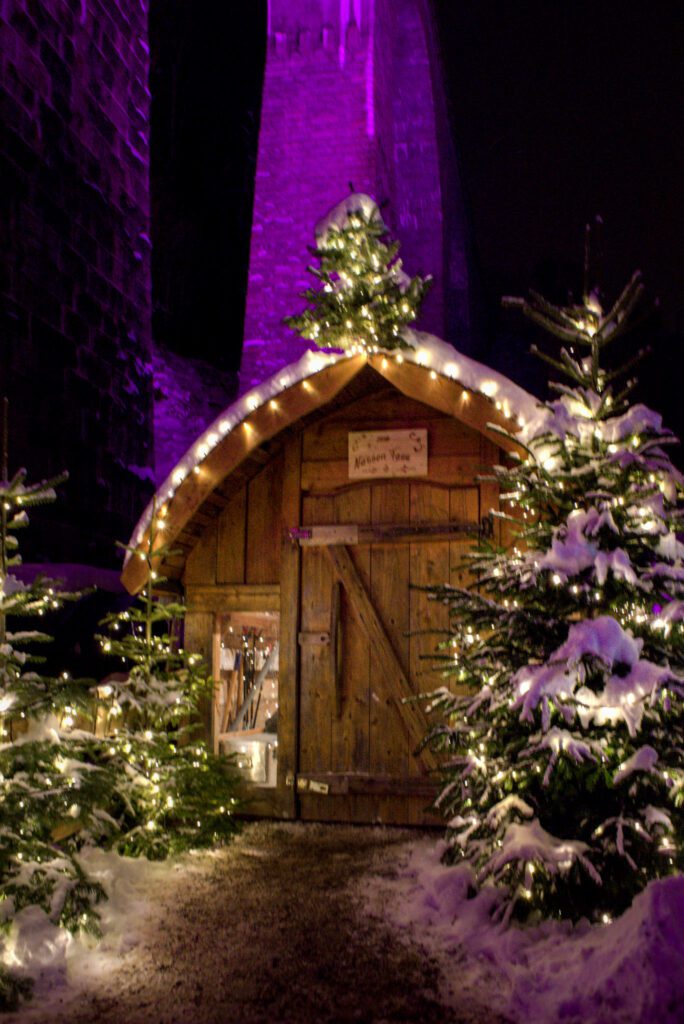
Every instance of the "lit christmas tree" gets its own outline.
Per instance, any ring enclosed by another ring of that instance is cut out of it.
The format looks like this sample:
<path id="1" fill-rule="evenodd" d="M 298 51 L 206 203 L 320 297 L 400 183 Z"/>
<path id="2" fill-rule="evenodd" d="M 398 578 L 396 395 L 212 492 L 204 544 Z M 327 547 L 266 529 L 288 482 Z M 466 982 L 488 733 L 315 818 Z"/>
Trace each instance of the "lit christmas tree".
<path id="1" fill-rule="evenodd" d="M 302 314 L 286 318 L 285 322 L 307 340 L 314 340 L 319 347 L 349 350 L 388 350 L 412 347 L 403 335 L 403 329 L 415 320 L 431 279 L 418 276 L 410 278 L 404 272 L 398 254 L 400 242 L 390 240 L 378 206 L 372 198 L 364 194 L 352 194 L 333 209 L 315 228 L 316 246 L 312 251 L 320 266 L 308 268 L 321 284 L 303 293 L 310 306 Z"/>
<path id="2" fill-rule="evenodd" d="M 56 926 L 99 934 L 97 904 L 107 896 L 101 885 L 89 878 L 78 856 L 83 847 L 97 845 L 158 859 L 187 848 L 211 845 L 234 834 L 238 776 L 227 761 L 214 757 L 196 737 L 198 698 L 207 688 L 199 657 L 177 650 L 168 626 L 182 615 L 183 607 L 154 600 L 152 561 L 165 553 L 162 545 L 151 556 L 157 533 L 153 527 L 147 558 L 150 569 L 148 582 L 138 606 L 108 619 L 114 636 L 101 640 L 105 649 L 132 664 L 128 673 L 94 688 L 91 681 L 48 677 L 37 671 L 41 659 L 30 652 L 33 645 L 51 640 L 44 631 L 8 629 L 13 619 L 41 618 L 78 595 L 62 591 L 57 582 L 39 576 L 27 585 L 10 571 L 21 562 L 15 532 L 28 524 L 27 510 L 56 499 L 55 488 L 65 477 L 28 486 L 24 469 L 8 480 L 6 452 L 0 484 L 0 796 L 2 803 L 0 838 L 0 924 L 8 925 L 23 908 L 37 904 Z M 31 981 L 0 966 L 0 1008 L 12 1009 L 31 992 Z"/>
<path id="3" fill-rule="evenodd" d="M 121 853 L 159 859 L 186 849 L 209 846 L 232 836 L 237 828 L 234 816 L 238 803 L 239 776 L 228 760 L 214 756 L 200 737 L 199 702 L 204 695 L 209 696 L 211 681 L 206 679 L 200 655 L 189 654 L 178 646 L 178 627 L 185 612 L 182 604 L 156 599 L 154 591 L 163 581 L 154 568 L 169 550 L 158 538 L 165 525 L 162 510 L 152 518 L 146 552 L 131 548 L 132 556 L 145 558 L 148 569 L 147 582 L 136 604 L 126 611 L 105 618 L 109 636 L 99 638 L 104 653 L 114 656 L 130 667 L 122 676 L 113 676 L 98 687 L 100 728 L 107 738 L 106 766 L 118 778 L 108 813 L 115 824 L 113 846 Z"/>
<path id="4" fill-rule="evenodd" d="M 2 468 L 0 484 L 0 795 L 2 810 L 0 834 L 0 921 L 7 925 L 21 909 L 33 903 L 41 907 L 54 923 L 71 930 L 98 931 L 96 905 L 105 895 L 100 885 L 89 879 L 78 859 L 73 833 L 80 832 L 80 842 L 102 837 L 103 827 L 96 810 L 108 801 L 112 786 L 109 774 L 96 767 L 98 743 L 93 736 L 75 729 L 75 718 L 88 705 L 88 685 L 70 680 L 66 674 L 54 679 L 38 672 L 41 659 L 31 652 L 33 645 L 51 640 L 43 631 L 12 630 L 13 619 L 42 618 L 65 600 L 79 596 L 62 592 L 57 583 L 40 576 L 27 585 L 10 571 L 21 562 L 16 531 L 28 525 L 27 509 L 55 500 L 55 487 L 63 478 L 28 485 L 24 469 L 8 479 L 6 444 L 6 405 L 5 401 Z M 29 981 L 14 976 L 3 967 L 0 971 L 0 1007 L 11 1008 L 32 988 Z"/>
<path id="5" fill-rule="evenodd" d="M 529 300 L 506 299 L 565 342 L 558 359 L 543 356 L 571 382 L 552 385 L 559 398 L 539 405 L 537 414 L 514 437 L 522 453 L 519 460 L 497 469 L 504 519 L 515 540 L 509 549 L 480 548 L 469 560 L 476 582 L 471 589 L 435 588 L 432 596 L 449 604 L 451 632 L 441 652 L 443 672 L 458 683 L 458 696 L 443 689 L 432 695 L 432 706 L 444 712 L 444 725 L 435 729 L 429 743 L 446 755 L 443 787 L 436 803 L 447 819 L 448 859 L 469 861 L 478 883 L 495 882 L 502 888 L 501 914 L 581 917 L 605 921 L 624 910 L 649 881 L 682 869 L 683 844 L 684 546 L 680 541 L 682 478 L 665 451 L 676 440 L 655 412 L 626 400 L 636 381 L 618 384 L 635 360 L 610 373 L 601 364 L 605 348 L 625 332 L 643 289 L 637 273 L 607 315 L 594 292 L 580 304 L 559 309 L 533 293 Z"/>

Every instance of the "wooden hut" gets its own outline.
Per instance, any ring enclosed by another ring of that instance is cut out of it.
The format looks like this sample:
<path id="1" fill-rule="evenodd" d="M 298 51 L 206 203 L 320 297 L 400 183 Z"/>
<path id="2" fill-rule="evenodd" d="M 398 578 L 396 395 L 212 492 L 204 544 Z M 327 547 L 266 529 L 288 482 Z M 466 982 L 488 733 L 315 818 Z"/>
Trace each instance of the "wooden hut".
<path id="1" fill-rule="evenodd" d="M 498 505 L 496 484 L 478 479 L 513 446 L 487 426 L 493 423 L 511 430 L 533 409 L 533 399 L 519 388 L 433 338 L 416 334 L 417 348 L 399 353 L 310 353 L 231 406 L 196 443 L 160 489 L 135 532 L 132 544 L 143 544 L 153 506 L 165 518 L 164 539 L 179 551 L 159 568 L 187 602 L 185 645 L 205 655 L 217 684 L 206 724 L 216 751 L 236 752 L 245 775 L 253 782 L 254 807 L 269 815 L 358 822 L 417 823 L 432 820 L 425 810 L 434 791 L 430 751 L 415 752 L 428 727 L 422 706 L 404 699 L 440 683 L 428 661 L 446 621 L 446 608 L 415 587 L 461 579 L 460 559 L 480 530 L 499 530 L 489 511 Z M 132 593 L 144 584 L 145 563 L 131 556 L 124 569 L 123 582 Z"/>

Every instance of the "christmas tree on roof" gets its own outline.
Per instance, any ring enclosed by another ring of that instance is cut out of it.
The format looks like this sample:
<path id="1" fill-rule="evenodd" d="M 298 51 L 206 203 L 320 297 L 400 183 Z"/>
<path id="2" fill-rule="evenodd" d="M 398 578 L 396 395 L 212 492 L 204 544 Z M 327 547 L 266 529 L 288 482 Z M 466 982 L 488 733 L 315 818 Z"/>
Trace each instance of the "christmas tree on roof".
<path id="1" fill-rule="evenodd" d="M 319 347 L 363 351 L 391 350 L 411 347 L 402 330 L 415 320 L 432 278 L 417 276 L 411 278 L 405 273 L 398 255 L 401 243 L 390 239 L 378 206 L 369 195 L 353 193 L 333 208 L 315 228 L 316 246 L 311 252 L 319 263 L 319 267 L 309 266 L 309 272 L 317 279 L 318 287 L 309 289 L 303 294 L 310 306 L 299 315 L 288 317 L 285 322 L 307 340 L 314 340 Z"/>

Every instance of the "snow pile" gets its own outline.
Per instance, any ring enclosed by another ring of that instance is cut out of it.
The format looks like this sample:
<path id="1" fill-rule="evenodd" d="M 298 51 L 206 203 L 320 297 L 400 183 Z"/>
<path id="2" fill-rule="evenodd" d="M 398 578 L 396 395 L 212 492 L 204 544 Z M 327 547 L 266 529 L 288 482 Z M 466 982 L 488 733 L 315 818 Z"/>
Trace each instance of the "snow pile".
<path id="1" fill-rule="evenodd" d="M 521 438 L 528 444 L 550 435 L 562 440 L 572 437 L 586 441 L 593 436 L 600 437 L 605 443 L 616 443 L 626 441 L 630 436 L 649 433 L 662 436 L 671 436 L 671 432 L 663 427 L 662 416 L 642 404 L 636 404 L 620 415 L 601 420 L 595 419 L 601 403 L 599 395 L 584 388 L 577 388 L 558 399 L 538 404 L 535 414 L 530 418 L 521 432 Z"/>
<path id="2" fill-rule="evenodd" d="M 535 927 L 505 927 L 491 923 L 500 901 L 500 891 L 486 886 L 476 897 L 468 899 L 472 877 L 467 867 L 444 867 L 439 860 L 445 846 L 424 842 L 410 845 L 394 879 L 377 877 L 365 885 L 365 898 L 374 915 L 379 913 L 438 958 L 445 976 L 445 997 L 459 1014 L 484 1020 L 496 1013 L 521 1024 L 653 1024 L 680 1024 L 684 1017 L 684 876 L 651 882 L 622 917 L 607 925 L 547 921 Z"/>
<path id="3" fill-rule="evenodd" d="M 521 721 L 533 721 L 533 712 L 542 703 L 544 725 L 549 722 L 548 701 L 553 699 L 563 711 L 565 702 L 573 698 L 574 708 L 585 730 L 592 721 L 600 725 L 613 721 L 624 720 L 630 735 L 635 737 L 640 728 L 646 705 L 652 706 L 667 686 L 684 682 L 675 672 L 641 657 L 644 641 L 625 629 L 611 616 L 601 616 L 595 619 L 587 619 L 570 626 L 567 639 L 549 658 L 546 664 L 523 666 L 512 678 L 515 697 L 513 706 L 521 708 Z M 588 659 L 599 662 L 607 673 L 604 690 L 597 692 L 585 685 Z M 572 721 L 575 712 L 566 707 L 566 720 Z"/>
<path id="4" fill-rule="evenodd" d="M 402 353 L 404 360 L 426 367 L 438 374 L 457 381 L 466 388 L 489 398 L 497 410 L 503 411 L 506 416 L 516 419 L 518 425 L 523 425 L 534 415 L 539 403 L 537 399 L 503 375 L 483 364 L 459 352 L 446 342 L 434 335 L 409 328 L 404 328 L 404 337 L 414 347 Z"/>
<path id="5" fill-rule="evenodd" d="M 605 527 L 615 533 L 619 532 L 609 509 L 598 510 L 593 506 L 586 510 L 580 509 L 572 511 L 565 522 L 553 530 L 551 549 L 547 550 L 540 559 L 534 561 L 534 569 L 544 569 L 558 573 L 561 578 L 578 575 L 585 569 L 594 565 L 598 584 L 605 582 L 608 570 L 632 583 L 636 583 L 636 575 L 632 569 L 628 555 L 621 548 L 611 552 L 600 551 L 596 538 L 600 530 Z"/>
<path id="6" fill-rule="evenodd" d="M 97 906 L 104 937 L 98 940 L 85 936 L 75 937 L 53 924 L 43 910 L 35 905 L 28 906 L 18 913 L 12 923 L 2 950 L 2 962 L 16 974 L 34 979 L 37 1008 L 42 1012 L 46 1007 L 45 1000 L 57 1002 L 68 998 L 77 999 L 79 988 L 97 984 L 97 979 L 117 967 L 121 957 L 135 948 L 150 917 L 151 891 L 155 883 L 168 877 L 170 871 L 188 871 L 187 865 L 128 858 L 95 848 L 83 852 L 78 856 L 86 872 L 106 889 L 109 899 Z M 29 1004 L 24 1012 L 31 1013 Z"/>

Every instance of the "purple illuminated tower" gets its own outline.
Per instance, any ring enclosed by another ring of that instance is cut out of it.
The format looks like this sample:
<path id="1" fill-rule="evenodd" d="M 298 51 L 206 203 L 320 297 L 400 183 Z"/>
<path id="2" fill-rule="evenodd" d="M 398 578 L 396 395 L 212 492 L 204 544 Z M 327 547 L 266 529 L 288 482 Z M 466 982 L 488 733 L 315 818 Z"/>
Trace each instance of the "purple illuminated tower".
<path id="1" fill-rule="evenodd" d="M 0 157 L 3 254 L 0 269 L 0 391 L 12 394 L 11 465 L 27 464 L 35 477 L 69 468 L 71 478 L 58 505 L 43 511 L 31 532 L 31 559 L 115 565 L 112 537 L 125 537 L 155 479 L 162 480 L 197 435 L 234 396 L 237 383 L 232 369 L 220 372 L 209 348 L 196 352 L 151 339 L 151 235 L 158 253 L 166 253 L 163 233 L 150 228 L 149 128 L 150 122 L 148 0 L 14 0 L 0 5 L 1 92 Z M 268 0 L 267 44 L 240 387 L 242 391 L 300 355 L 304 343 L 282 325 L 282 318 L 300 308 L 314 223 L 353 186 L 387 202 L 382 215 L 401 243 L 408 272 L 433 274 L 435 283 L 419 325 L 470 351 L 464 217 L 446 115 L 430 0 Z M 172 287 L 186 290 L 185 307 L 200 300 L 182 248 L 170 249 Z M 157 2 L 157 52 L 183 30 L 183 19 L 169 14 L 185 5 Z M 181 224 L 186 213 L 176 179 L 190 158 L 186 144 L 170 174 L 169 194 L 156 182 L 156 194 L 176 205 Z M 209 163 L 207 172 L 220 179 L 222 167 Z M 216 348 L 234 340 L 217 334 Z M 182 76 L 171 85 L 182 90 Z"/>
<path id="2" fill-rule="evenodd" d="M 300 356 L 307 345 L 284 327 L 281 319 L 302 305 L 297 296 L 308 285 L 306 268 L 314 223 L 353 187 L 387 203 L 382 216 L 400 241 L 408 273 L 431 273 L 436 279 L 418 326 L 446 338 L 467 352 L 470 347 L 465 233 L 460 190 L 444 106 L 438 54 L 428 0 L 269 0 L 267 58 L 263 93 L 240 389 L 244 390 Z"/>

